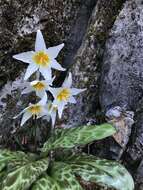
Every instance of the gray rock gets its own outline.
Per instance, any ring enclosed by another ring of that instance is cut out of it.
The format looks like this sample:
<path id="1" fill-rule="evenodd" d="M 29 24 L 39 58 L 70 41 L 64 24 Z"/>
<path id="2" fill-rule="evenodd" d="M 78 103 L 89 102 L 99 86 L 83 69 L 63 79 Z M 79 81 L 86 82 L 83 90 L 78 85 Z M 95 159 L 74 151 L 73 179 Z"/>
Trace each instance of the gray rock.
<path id="1" fill-rule="evenodd" d="M 103 111 L 108 113 L 110 108 L 120 106 L 122 109 L 134 111 L 135 115 L 134 119 L 135 121 L 130 138 L 128 138 L 128 143 L 124 152 L 123 160 L 127 162 L 127 166 L 132 170 L 134 175 L 137 172 L 141 182 L 143 178 L 142 172 L 137 171 L 137 166 L 141 162 L 143 155 L 143 124 L 142 126 L 143 118 L 143 111 L 142 107 L 143 103 L 142 99 L 143 89 L 143 69 L 142 65 L 143 55 L 143 10 L 143 4 L 142 0 L 132 0 L 126 2 L 115 23 L 110 33 L 109 39 L 107 40 L 103 60 L 103 64 L 101 69 L 100 90 L 99 92 L 100 104 Z"/>
<path id="2" fill-rule="evenodd" d="M 143 16 L 142 8 L 143 10 L 143 5 L 141 0 L 136 1 L 132 0 L 127 2 L 122 10 L 119 15 L 110 33 L 109 39 L 106 43 L 106 47 L 103 60 L 100 90 L 100 103 L 103 110 L 107 109 L 113 106 L 118 106 L 124 107 L 130 110 L 136 110 L 136 104 L 142 96 L 143 92 L 143 74 L 142 76 L 143 70 L 142 64 L 143 58 L 143 26 L 142 22 Z"/>
<path id="3" fill-rule="evenodd" d="M 130 158 L 131 163 L 134 164 L 137 162 L 141 162 L 141 161 L 143 157 L 143 99 L 137 103 L 137 107 L 138 107 L 136 111 L 135 120 L 136 121 L 134 127 L 132 131 L 132 134 L 129 146 L 128 147 L 127 152 Z M 143 180 L 143 175 L 142 178 Z"/>
<path id="4" fill-rule="evenodd" d="M 137 189 L 139 190 L 143 190 L 143 178 L 139 177 L 142 176 L 143 176 L 143 161 L 142 161 L 139 166 L 137 170 L 136 180 L 137 182 Z"/>
<path id="5" fill-rule="evenodd" d="M 80 125 L 85 124 L 96 124 L 96 112 L 98 108 L 98 79 L 100 75 L 98 68 L 101 63 L 101 59 L 103 55 L 103 51 L 106 39 L 107 39 L 109 31 L 113 24 L 117 14 L 123 3 L 123 1 L 106 1 L 102 0 L 98 1 L 93 11 L 89 21 L 88 26 L 81 45 L 74 57 L 75 62 L 71 70 L 73 74 L 73 86 L 80 88 L 88 88 L 85 92 L 81 94 L 77 100 L 77 104 L 73 106 L 68 108 L 66 113 L 63 119 L 63 126 L 67 127 L 71 127 Z"/>
<path id="6" fill-rule="evenodd" d="M 109 109 L 106 114 L 106 119 L 108 123 L 111 123 L 116 129 L 117 131 L 118 132 L 113 135 L 114 140 L 117 142 L 117 146 L 116 144 L 110 145 L 110 151 L 114 153 L 115 154 L 114 159 L 119 160 L 121 157 L 123 153 L 126 148 L 127 144 L 128 144 L 131 133 L 132 126 L 134 122 L 133 117 L 134 117 L 134 113 L 130 111 L 127 111 L 118 106 L 115 107 L 110 109 Z"/>

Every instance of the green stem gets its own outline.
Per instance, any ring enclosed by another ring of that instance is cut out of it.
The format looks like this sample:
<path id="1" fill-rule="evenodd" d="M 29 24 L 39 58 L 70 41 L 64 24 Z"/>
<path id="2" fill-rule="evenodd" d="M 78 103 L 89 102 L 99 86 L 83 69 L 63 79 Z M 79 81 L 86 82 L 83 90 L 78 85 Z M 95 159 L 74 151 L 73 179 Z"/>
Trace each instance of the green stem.
<path id="1" fill-rule="evenodd" d="M 35 123 L 34 128 L 34 142 L 35 152 L 37 149 L 37 137 L 36 139 L 37 135 L 37 131 L 38 125 L 37 120 L 38 119 L 34 118 L 34 125 Z M 40 74 L 39 69 L 36 73 L 36 80 L 40 80 Z M 37 96 L 36 99 L 37 101 Z"/>
<path id="2" fill-rule="evenodd" d="M 55 126 L 52 126 L 51 129 L 51 136 L 54 140 L 55 132 Z M 52 149 L 50 152 L 50 160 L 54 160 L 54 151 Z"/>
<path id="3" fill-rule="evenodd" d="M 36 139 L 37 135 L 37 120 L 35 118 L 35 123 L 34 130 L 35 128 L 34 132 L 35 132 L 34 136 L 34 140 L 35 152 L 37 149 L 37 137 Z"/>

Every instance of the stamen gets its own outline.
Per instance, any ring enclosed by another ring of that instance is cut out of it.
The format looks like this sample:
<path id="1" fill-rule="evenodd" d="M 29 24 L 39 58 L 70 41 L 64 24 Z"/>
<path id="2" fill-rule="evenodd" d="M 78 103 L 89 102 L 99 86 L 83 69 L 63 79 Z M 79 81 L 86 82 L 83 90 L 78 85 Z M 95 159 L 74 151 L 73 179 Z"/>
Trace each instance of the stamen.
<path id="1" fill-rule="evenodd" d="M 36 64 L 41 66 L 46 67 L 50 64 L 50 59 L 48 55 L 48 54 L 43 51 L 40 51 L 34 54 L 36 55 L 33 56 L 33 60 Z"/>
<path id="2" fill-rule="evenodd" d="M 37 116 L 40 112 L 41 114 L 41 106 L 39 105 L 33 105 L 29 107 L 28 110 L 31 114 L 32 112 L 33 117 Z"/>
<path id="3" fill-rule="evenodd" d="M 68 99 L 70 96 L 70 90 L 66 88 L 64 89 L 57 95 L 57 99 L 60 101 L 64 101 Z"/>
<path id="4" fill-rule="evenodd" d="M 45 88 L 45 84 L 41 82 L 37 82 L 37 83 L 32 85 L 33 88 L 39 91 L 43 90 Z"/>

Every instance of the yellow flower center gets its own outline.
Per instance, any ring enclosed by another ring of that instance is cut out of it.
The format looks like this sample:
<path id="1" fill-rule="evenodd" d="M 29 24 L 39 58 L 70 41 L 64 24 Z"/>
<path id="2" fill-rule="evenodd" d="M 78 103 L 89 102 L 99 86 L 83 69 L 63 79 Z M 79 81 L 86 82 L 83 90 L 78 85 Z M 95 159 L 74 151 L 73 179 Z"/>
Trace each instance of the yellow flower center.
<path id="1" fill-rule="evenodd" d="M 61 91 L 57 96 L 57 100 L 62 101 L 66 101 L 70 96 L 70 90 L 66 88 L 62 90 Z"/>
<path id="2" fill-rule="evenodd" d="M 41 111 L 41 106 L 39 105 L 33 105 L 29 107 L 28 110 L 31 114 L 32 112 L 32 115 L 38 115 Z"/>
<path id="3" fill-rule="evenodd" d="M 38 91 L 42 91 L 45 87 L 45 84 L 41 82 L 37 82 L 37 83 L 32 85 L 33 88 Z"/>
<path id="4" fill-rule="evenodd" d="M 36 55 L 33 56 L 33 60 L 37 65 L 45 67 L 49 65 L 50 63 L 50 59 L 48 55 L 48 54 L 43 51 L 40 51 L 34 54 Z"/>

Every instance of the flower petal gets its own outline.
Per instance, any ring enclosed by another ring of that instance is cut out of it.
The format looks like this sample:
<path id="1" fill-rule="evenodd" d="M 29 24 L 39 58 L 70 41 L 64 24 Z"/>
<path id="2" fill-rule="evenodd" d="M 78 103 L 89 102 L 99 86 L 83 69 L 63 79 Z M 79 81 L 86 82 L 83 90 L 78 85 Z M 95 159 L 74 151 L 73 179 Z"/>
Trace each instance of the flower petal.
<path id="1" fill-rule="evenodd" d="M 49 68 L 40 67 L 42 68 L 39 69 L 41 73 L 46 80 L 51 80 L 52 76 L 51 68 L 47 67 Z"/>
<path id="2" fill-rule="evenodd" d="M 49 90 L 52 94 L 55 99 L 56 99 L 56 98 L 59 93 L 63 88 L 53 88 L 49 87 Z"/>
<path id="3" fill-rule="evenodd" d="M 42 106 L 45 106 L 47 101 L 47 94 L 45 93 L 43 97 L 39 102 L 38 104 Z"/>
<path id="4" fill-rule="evenodd" d="M 66 69 L 61 66 L 54 58 L 51 62 L 51 67 L 55 69 L 56 70 L 65 71 Z"/>
<path id="5" fill-rule="evenodd" d="M 45 90 L 47 90 L 48 91 L 50 87 L 48 87 L 54 85 L 52 84 L 55 78 L 54 76 L 51 80 L 44 80 L 40 82 L 43 82 L 45 85 Z"/>
<path id="6" fill-rule="evenodd" d="M 38 66 L 34 64 L 30 64 L 27 69 L 24 77 L 24 80 L 27 80 L 34 72 L 38 70 Z"/>
<path id="7" fill-rule="evenodd" d="M 67 76 L 62 86 L 63 87 L 70 88 L 72 84 L 72 75 L 70 71 L 68 78 Z"/>
<path id="8" fill-rule="evenodd" d="M 52 111 L 50 115 L 51 115 L 52 125 L 53 128 L 54 126 L 56 121 L 56 117 L 57 113 L 56 111 Z"/>
<path id="9" fill-rule="evenodd" d="M 39 81 L 40 80 L 35 80 L 31 82 L 30 83 L 31 86 L 36 85 Z"/>
<path id="10" fill-rule="evenodd" d="M 45 90 L 41 90 L 43 91 L 36 91 L 36 95 L 41 98 L 43 98 L 44 97 L 46 93 Z"/>
<path id="11" fill-rule="evenodd" d="M 69 102 L 75 104 L 76 102 L 75 98 L 72 96 L 71 96 L 68 101 Z"/>
<path id="12" fill-rule="evenodd" d="M 26 107 L 26 108 L 22 110 L 19 114 L 12 118 L 15 119 L 17 118 L 24 113 L 29 107 Z"/>
<path id="13" fill-rule="evenodd" d="M 23 115 L 21 122 L 21 126 L 23 126 L 26 121 L 31 117 L 32 117 L 32 114 L 29 112 L 25 112 Z"/>
<path id="14" fill-rule="evenodd" d="M 47 116 L 48 115 L 48 111 L 43 107 L 42 108 L 41 114 L 40 112 L 39 115 L 38 114 L 37 119 L 42 118 L 40 117 Z"/>
<path id="15" fill-rule="evenodd" d="M 67 103 L 67 102 L 62 101 L 62 103 L 61 101 L 59 105 L 58 103 L 58 114 L 60 119 L 61 119 L 64 108 Z M 53 102 L 53 104 L 54 104 L 54 103 Z"/>
<path id="16" fill-rule="evenodd" d="M 36 53 L 38 51 L 46 50 L 46 45 L 41 31 L 39 30 L 38 29 L 36 36 L 35 49 Z"/>
<path id="17" fill-rule="evenodd" d="M 86 90 L 87 89 L 83 89 L 71 88 L 71 91 L 72 95 L 76 95 Z"/>
<path id="18" fill-rule="evenodd" d="M 29 86 L 25 88 L 21 93 L 22 95 L 25 94 L 32 92 L 34 90 Z"/>
<path id="19" fill-rule="evenodd" d="M 63 47 L 64 47 L 64 43 L 61 44 L 53 47 L 48 48 L 46 51 L 49 55 L 51 58 L 56 58 Z"/>
<path id="20" fill-rule="evenodd" d="M 32 58 L 34 54 L 34 51 L 27 51 L 29 52 L 20 53 L 13 56 L 13 58 L 24 62 L 27 63 L 32 63 L 32 61 L 33 63 Z"/>

